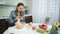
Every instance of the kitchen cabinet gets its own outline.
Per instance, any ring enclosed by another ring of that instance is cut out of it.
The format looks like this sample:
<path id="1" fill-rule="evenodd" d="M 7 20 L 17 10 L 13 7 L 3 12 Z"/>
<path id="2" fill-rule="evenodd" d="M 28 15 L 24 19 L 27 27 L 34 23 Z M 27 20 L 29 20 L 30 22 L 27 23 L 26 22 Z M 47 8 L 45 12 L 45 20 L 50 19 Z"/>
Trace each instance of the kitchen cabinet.
<path id="1" fill-rule="evenodd" d="M 2 34 L 7 28 L 8 30 L 8 21 L 7 23 L 6 19 L 0 19 L 0 34 Z"/>
<path id="2" fill-rule="evenodd" d="M 5 6 L 17 6 L 15 5 L 9 1 L 5 0 L 0 0 L 0 7 Z M 9 2 L 9 3 L 8 4 L 8 2 Z"/>
<path id="3" fill-rule="evenodd" d="M 3 5 L 1 4 L 6 5 L 15 5 L 15 6 L 20 2 L 25 3 L 23 4 L 28 5 L 30 2 L 27 0 L 0 0 L 0 4 Z"/>

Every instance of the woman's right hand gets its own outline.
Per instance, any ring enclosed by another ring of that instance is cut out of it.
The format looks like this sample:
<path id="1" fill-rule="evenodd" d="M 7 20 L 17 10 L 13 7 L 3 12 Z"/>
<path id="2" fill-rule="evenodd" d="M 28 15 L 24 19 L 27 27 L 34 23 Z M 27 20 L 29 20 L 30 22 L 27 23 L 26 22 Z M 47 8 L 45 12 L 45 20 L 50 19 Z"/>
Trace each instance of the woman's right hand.
<path id="1" fill-rule="evenodd" d="M 20 16 L 16 16 L 16 20 L 20 19 Z"/>

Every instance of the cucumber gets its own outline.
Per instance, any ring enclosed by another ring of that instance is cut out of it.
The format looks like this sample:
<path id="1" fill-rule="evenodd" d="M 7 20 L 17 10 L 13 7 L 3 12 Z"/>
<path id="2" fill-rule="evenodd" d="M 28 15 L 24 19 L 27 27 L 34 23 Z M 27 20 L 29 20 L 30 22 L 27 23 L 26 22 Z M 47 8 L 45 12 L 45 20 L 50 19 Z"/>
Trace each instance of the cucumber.
<path id="1" fill-rule="evenodd" d="M 37 28 L 37 30 L 36 31 L 40 33 L 43 33 L 47 31 L 48 30 L 40 29 L 42 28 Z"/>

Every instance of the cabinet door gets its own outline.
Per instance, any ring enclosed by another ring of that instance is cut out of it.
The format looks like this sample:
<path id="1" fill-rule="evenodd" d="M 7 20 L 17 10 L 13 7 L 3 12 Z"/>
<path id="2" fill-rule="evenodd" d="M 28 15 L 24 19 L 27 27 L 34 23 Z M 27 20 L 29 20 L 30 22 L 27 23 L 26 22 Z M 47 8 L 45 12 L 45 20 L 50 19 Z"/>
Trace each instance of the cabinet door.
<path id="1" fill-rule="evenodd" d="M 8 27 L 8 21 L 7 23 L 6 19 L 0 19 L 0 34 L 2 34 Z"/>
<path id="2" fill-rule="evenodd" d="M 4 4 L 11 5 L 16 5 L 18 1 L 16 0 L 6 0 L 6 3 Z"/>
<path id="3" fill-rule="evenodd" d="M 27 1 L 28 0 L 6 0 L 6 3 L 4 4 L 12 5 L 16 5 L 20 2 L 24 3 L 25 5 Z"/>

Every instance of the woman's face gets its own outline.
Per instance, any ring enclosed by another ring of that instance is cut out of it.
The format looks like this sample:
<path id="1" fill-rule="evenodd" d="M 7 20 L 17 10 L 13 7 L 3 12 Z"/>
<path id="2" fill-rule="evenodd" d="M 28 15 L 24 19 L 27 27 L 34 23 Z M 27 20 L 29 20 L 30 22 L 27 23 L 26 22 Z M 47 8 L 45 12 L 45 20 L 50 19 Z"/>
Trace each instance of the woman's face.
<path id="1" fill-rule="evenodd" d="M 17 8 L 18 12 L 22 11 L 24 7 L 25 6 L 18 6 Z"/>

